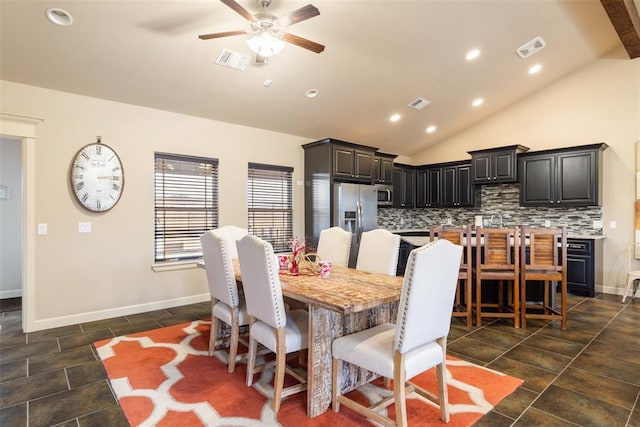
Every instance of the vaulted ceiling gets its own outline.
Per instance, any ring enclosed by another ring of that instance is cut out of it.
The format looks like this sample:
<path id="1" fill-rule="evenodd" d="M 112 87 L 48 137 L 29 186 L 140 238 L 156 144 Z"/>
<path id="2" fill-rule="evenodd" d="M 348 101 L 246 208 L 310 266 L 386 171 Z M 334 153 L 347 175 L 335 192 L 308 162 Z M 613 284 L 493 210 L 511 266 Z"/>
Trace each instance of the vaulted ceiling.
<path id="1" fill-rule="evenodd" d="M 256 64 L 252 56 L 244 71 L 215 64 L 224 48 L 248 56 L 247 34 L 208 40 L 197 39 L 199 34 L 249 29 L 248 21 L 218 0 L 86 0 L 82 1 L 2 0 L 0 4 L 0 79 L 318 139 L 328 137 L 374 146 L 393 154 L 412 155 L 505 108 L 621 46 L 621 39 L 631 58 L 640 56 L 637 7 L 632 0 L 508 0 L 421 0 L 311 0 L 321 14 L 288 27 L 289 32 L 327 46 L 320 54 L 290 44 L 266 64 Z M 45 10 L 54 7 L 66 10 L 73 18 L 73 26 L 56 26 L 45 19 Z M 306 5 L 308 1 L 276 0 L 266 10 L 278 17 Z M 524 59 L 515 50 L 536 37 L 542 37 L 545 47 Z M 236 0 L 252 14 L 262 9 L 254 0 Z M 419 111 L 407 105 L 420 96 L 431 103 Z M 471 49 L 480 49 L 480 56 L 472 61 L 464 59 Z M 535 63 L 543 66 L 537 74 L 527 73 Z M 317 97 L 306 98 L 306 90 L 317 89 Z M 485 103 L 475 108 L 470 103 L 480 97 Z M 393 113 L 401 115 L 397 122 L 388 121 Z M 436 126 L 435 133 L 425 133 L 427 126 Z"/>

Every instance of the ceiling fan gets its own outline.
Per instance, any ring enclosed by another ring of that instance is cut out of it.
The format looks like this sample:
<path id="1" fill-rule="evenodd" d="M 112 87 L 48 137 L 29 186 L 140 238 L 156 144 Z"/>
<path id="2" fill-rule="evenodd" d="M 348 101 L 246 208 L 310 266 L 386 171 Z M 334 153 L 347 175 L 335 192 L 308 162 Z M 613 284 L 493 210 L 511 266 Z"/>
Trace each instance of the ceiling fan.
<path id="1" fill-rule="evenodd" d="M 214 33 L 197 36 L 203 40 L 246 34 L 253 35 L 247 42 L 252 51 L 256 54 L 256 63 L 267 63 L 267 58 L 276 54 L 281 51 L 286 42 L 306 49 L 319 54 L 326 49 L 324 45 L 284 31 L 289 26 L 321 14 L 315 6 L 309 4 L 280 17 L 267 13 L 266 8 L 271 4 L 271 0 L 255 0 L 264 10 L 260 13 L 252 14 L 234 0 L 219 0 L 250 22 L 251 29 Z"/>

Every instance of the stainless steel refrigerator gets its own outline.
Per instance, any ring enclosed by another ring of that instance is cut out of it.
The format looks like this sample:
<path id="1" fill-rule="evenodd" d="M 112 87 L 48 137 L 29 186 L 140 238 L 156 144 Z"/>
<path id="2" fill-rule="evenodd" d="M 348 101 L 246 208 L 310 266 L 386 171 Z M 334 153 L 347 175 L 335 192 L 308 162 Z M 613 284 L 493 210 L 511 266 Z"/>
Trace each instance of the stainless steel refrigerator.
<path id="1" fill-rule="evenodd" d="M 334 183 L 333 200 L 332 225 L 337 226 L 353 233 L 349 266 L 355 267 L 362 232 L 377 228 L 377 191 L 375 187 L 376 186 L 346 183 Z"/>

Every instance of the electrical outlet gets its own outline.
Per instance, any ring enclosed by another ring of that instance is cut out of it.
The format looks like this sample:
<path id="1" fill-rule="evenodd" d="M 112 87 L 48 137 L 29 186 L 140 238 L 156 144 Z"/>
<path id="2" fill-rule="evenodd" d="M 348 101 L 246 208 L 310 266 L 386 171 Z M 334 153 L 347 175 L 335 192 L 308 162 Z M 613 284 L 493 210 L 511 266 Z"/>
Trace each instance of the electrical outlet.
<path id="1" fill-rule="evenodd" d="M 452 220 L 453 219 L 449 218 L 447 220 L 447 225 L 452 225 Z"/>
<path id="2" fill-rule="evenodd" d="M 39 223 L 37 227 L 37 231 L 38 235 L 46 235 L 48 232 L 48 228 L 46 223 Z"/>
<path id="3" fill-rule="evenodd" d="M 80 233 L 90 233 L 91 231 L 91 222 L 79 222 L 78 227 L 79 234 Z"/>
<path id="4" fill-rule="evenodd" d="M 593 223 L 593 229 L 601 229 L 603 228 L 603 224 L 602 220 L 594 220 Z"/>
<path id="5" fill-rule="evenodd" d="M 610 227 L 611 229 L 615 229 L 617 227 L 617 223 L 616 220 L 611 220 L 610 223 Z"/>
<path id="6" fill-rule="evenodd" d="M 550 220 L 545 220 L 544 222 L 544 226 L 548 228 L 549 227 L 551 227 L 551 223 Z"/>

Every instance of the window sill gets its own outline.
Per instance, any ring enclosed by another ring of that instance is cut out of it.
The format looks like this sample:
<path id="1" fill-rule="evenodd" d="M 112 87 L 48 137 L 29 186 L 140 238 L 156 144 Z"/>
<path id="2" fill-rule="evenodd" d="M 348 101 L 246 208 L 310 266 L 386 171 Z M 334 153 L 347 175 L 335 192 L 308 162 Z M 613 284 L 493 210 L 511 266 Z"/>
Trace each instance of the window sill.
<path id="1" fill-rule="evenodd" d="M 152 264 L 151 268 L 155 272 L 173 271 L 178 270 L 190 269 L 194 269 L 198 267 L 198 263 L 201 260 L 195 259 L 194 260 L 176 261 L 171 261 L 159 263 Z"/>

